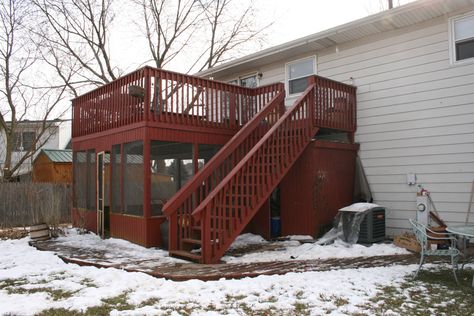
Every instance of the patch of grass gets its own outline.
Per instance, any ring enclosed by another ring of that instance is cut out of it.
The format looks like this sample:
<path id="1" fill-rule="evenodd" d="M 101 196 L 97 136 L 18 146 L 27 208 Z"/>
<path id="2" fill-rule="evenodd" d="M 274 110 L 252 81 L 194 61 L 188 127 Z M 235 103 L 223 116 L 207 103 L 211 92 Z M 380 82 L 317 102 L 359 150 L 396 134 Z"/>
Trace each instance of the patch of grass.
<path id="1" fill-rule="evenodd" d="M 349 302 L 346 298 L 340 297 L 334 297 L 334 300 L 333 301 L 336 306 L 339 307 L 349 304 Z"/>
<path id="2" fill-rule="evenodd" d="M 308 304 L 300 301 L 297 301 L 293 304 L 294 308 L 294 314 L 297 315 L 310 315 L 310 308 Z"/>
<path id="3" fill-rule="evenodd" d="M 299 291 L 295 293 L 295 297 L 298 299 L 302 299 L 304 296 L 304 291 L 300 290 Z"/>
<path id="4" fill-rule="evenodd" d="M 238 295 L 234 296 L 230 295 L 226 295 L 226 300 L 228 301 L 235 300 L 239 301 L 244 299 L 245 297 L 246 299 L 246 295 Z"/>
<path id="5" fill-rule="evenodd" d="M 158 303 L 159 301 L 159 299 L 155 297 L 151 297 L 153 298 L 150 298 L 140 303 L 139 307 L 153 306 L 154 305 Z"/>
<path id="6" fill-rule="evenodd" d="M 84 312 L 69 310 L 62 308 L 53 308 L 46 310 L 42 311 L 38 316 L 70 316 L 68 315 L 77 316 L 90 316 L 105 315 L 109 315 L 112 310 L 116 310 L 120 311 L 127 310 L 132 310 L 138 307 L 127 302 L 128 293 L 126 292 L 117 296 L 105 299 L 102 299 L 103 304 L 96 306 L 90 307 Z"/>
<path id="7" fill-rule="evenodd" d="M 108 306 L 119 311 L 128 310 L 135 308 L 135 306 L 127 302 L 128 295 L 128 291 L 123 293 L 117 296 L 101 300 Z"/>
<path id="8" fill-rule="evenodd" d="M 236 306 L 240 309 L 247 315 L 251 315 L 253 311 L 253 309 L 245 303 L 240 303 Z"/>
<path id="9" fill-rule="evenodd" d="M 328 302 L 332 300 L 326 295 L 327 294 L 321 293 L 319 295 L 319 299 L 324 302 Z"/>
<path id="10" fill-rule="evenodd" d="M 274 296 L 270 296 L 267 300 L 267 302 L 272 303 L 276 303 L 278 300 L 278 298 Z"/>
<path id="11" fill-rule="evenodd" d="M 77 311 L 65 309 L 66 308 L 50 308 L 52 309 L 45 310 L 41 312 L 38 316 L 76 316 L 85 315 L 82 313 Z"/>
<path id="12" fill-rule="evenodd" d="M 88 278 L 85 278 L 81 280 L 80 283 L 82 285 L 85 287 L 94 287 L 96 288 L 97 286 L 92 279 Z"/>
<path id="13" fill-rule="evenodd" d="M 23 278 L 18 278 L 20 279 L 7 279 L 0 281 L 0 290 L 7 289 L 8 291 L 8 288 L 22 286 L 22 285 L 26 285 L 28 282 L 27 280 Z"/>
<path id="14" fill-rule="evenodd" d="M 27 294 L 42 293 L 46 293 L 55 301 L 66 299 L 72 297 L 75 292 L 67 291 L 60 289 L 55 289 L 48 287 L 27 288 L 19 286 L 16 287 L 12 286 L 11 287 L 7 287 L 6 290 L 9 295 L 14 294 Z"/>
<path id="15" fill-rule="evenodd" d="M 208 305 L 207 305 L 205 309 L 207 311 L 218 311 L 217 307 L 213 304 L 212 303 Z M 191 311 L 192 313 L 192 310 Z"/>
<path id="16" fill-rule="evenodd" d="M 456 283 L 451 270 L 446 268 L 423 270 L 419 273 L 417 280 L 412 280 L 412 276 L 408 276 L 399 286 L 389 286 L 381 287 L 378 294 L 370 300 L 372 304 L 367 304 L 362 307 L 369 311 L 369 314 L 383 314 L 388 310 L 403 315 L 414 315 L 427 316 L 435 314 L 452 316 L 459 315 L 474 315 L 474 290 L 471 286 L 472 279 L 474 271 L 469 269 L 458 271 L 459 287 Z"/>

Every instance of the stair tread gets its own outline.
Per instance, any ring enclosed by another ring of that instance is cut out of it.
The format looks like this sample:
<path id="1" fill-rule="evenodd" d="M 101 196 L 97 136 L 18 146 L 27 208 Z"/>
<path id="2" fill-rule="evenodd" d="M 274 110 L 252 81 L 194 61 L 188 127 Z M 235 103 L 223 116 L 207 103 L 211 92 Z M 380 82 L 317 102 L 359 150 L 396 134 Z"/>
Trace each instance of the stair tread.
<path id="1" fill-rule="evenodd" d="M 176 256 L 188 258 L 195 260 L 199 260 L 201 259 L 201 255 L 199 254 L 192 253 L 188 251 L 180 250 L 170 250 L 169 253 L 172 256 Z"/>
<path id="2" fill-rule="evenodd" d="M 197 245 L 201 245 L 201 241 L 200 239 L 188 238 L 184 238 L 180 241 L 187 243 L 195 244 Z"/>

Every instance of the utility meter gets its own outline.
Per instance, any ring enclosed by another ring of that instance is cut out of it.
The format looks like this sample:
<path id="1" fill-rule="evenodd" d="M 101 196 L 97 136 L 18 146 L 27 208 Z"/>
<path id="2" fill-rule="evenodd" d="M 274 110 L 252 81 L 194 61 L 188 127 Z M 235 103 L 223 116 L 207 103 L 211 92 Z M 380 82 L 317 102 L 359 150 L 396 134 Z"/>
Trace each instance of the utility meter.
<path id="1" fill-rule="evenodd" d="M 430 207 L 427 195 L 426 195 L 417 196 L 416 202 L 417 204 L 417 209 L 416 220 L 420 223 L 426 226 L 428 226 L 430 210 Z"/>

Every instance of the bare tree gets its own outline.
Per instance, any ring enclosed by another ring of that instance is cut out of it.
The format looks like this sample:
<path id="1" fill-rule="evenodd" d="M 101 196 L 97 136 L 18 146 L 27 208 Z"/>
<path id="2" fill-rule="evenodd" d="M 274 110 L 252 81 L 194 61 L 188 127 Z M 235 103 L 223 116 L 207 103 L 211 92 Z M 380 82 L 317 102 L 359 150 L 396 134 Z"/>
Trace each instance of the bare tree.
<path id="1" fill-rule="evenodd" d="M 31 79 L 40 77 L 36 68 L 41 59 L 35 47 L 32 43 L 26 23 L 32 18 L 28 0 L 8 0 L 0 3 L 0 81 L 2 85 L 0 92 L 0 139 L 2 151 L 0 158 L 3 160 L 1 181 L 10 181 L 19 170 L 23 163 L 33 156 L 48 140 L 51 136 L 51 116 L 64 95 L 65 89 L 57 89 L 49 87 L 35 87 Z M 21 122 L 27 119 L 36 119 L 32 133 L 26 133 L 22 128 L 26 125 Z M 23 142 L 29 146 L 22 146 Z"/>
<path id="2" fill-rule="evenodd" d="M 77 97 L 79 88 L 92 85 L 98 86 L 116 79 L 121 73 L 118 67 L 113 66 L 109 50 L 110 26 L 114 18 L 112 10 L 113 0 L 32 0 L 42 20 L 36 34 L 42 38 L 40 47 L 43 57 L 47 64 L 54 69 L 58 77 L 62 79 L 64 85 Z"/>
<path id="3" fill-rule="evenodd" d="M 213 67 L 217 64 L 228 60 L 234 57 L 238 49 L 245 46 L 260 44 L 263 40 L 263 34 L 265 30 L 269 28 L 271 24 L 266 25 L 259 27 L 256 24 L 256 17 L 254 13 L 256 9 L 251 1 L 245 5 L 245 2 L 232 0 L 213 0 L 208 3 L 200 1 L 202 6 L 207 24 L 207 46 L 202 55 L 206 58 L 200 70 Z"/>
<path id="4" fill-rule="evenodd" d="M 156 67 L 162 68 L 185 48 L 189 43 L 193 35 L 193 31 L 198 28 L 202 17 L 202 11 L 201 7 L 196 0 L 164 0 L 160 1 L 152 0 L 139 0 L 138 3 L 142 9 L 143 25 L 149 49 Z"/>
<path id="5" fill-rule="evenodd" d="M 136 0 L 142 10 L 143 25 L 139 25 L 146 38 L 152 59 L 158 68 L 162 68 L 180 55 L 187 55 L 186 61 L 191 60 L 188 72 L 195 69 L 201 70 L 212 67 L 219 63 L 235 56 L 239 49 L 245 46 L 254 46 L 260 44 L 263 38 L 263 33 L 270 25 L 259 27 L 256 23 L 256 19 L 254 15 L 255 8 L 251 1 L 219 0 Z"/>

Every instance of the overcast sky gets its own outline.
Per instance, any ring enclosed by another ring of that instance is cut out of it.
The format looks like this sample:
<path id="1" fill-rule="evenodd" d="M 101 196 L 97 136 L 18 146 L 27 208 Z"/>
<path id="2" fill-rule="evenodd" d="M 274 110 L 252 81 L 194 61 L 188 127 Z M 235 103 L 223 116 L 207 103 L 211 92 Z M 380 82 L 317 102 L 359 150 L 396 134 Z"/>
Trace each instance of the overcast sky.
<path id="1" fill-rule="evenodd" d="M 262 48 L 266 48 L 289 41 L 355 20 L 380 11 L 387 8 L 388 0 L 247 0 L 253 2 L 257 9 L 256 13 L 259 25 L 266 25 L 273 22 L 267 33 L 265 44 Z M 140 42 L 139 38 L 133 29 L 134 20 L 132 12 L 125 17 L 126 21 L 118 20 L 115 25 L 112 40 L 112 57 L 121 60 L 117 64 L 124 66 L 127 73 L 143 65 L 142 63 L 149 55 L 148 49 L 145 42 Z M 177 60 L 167 65 L 166 69 L 183 72 L 188 70 Z M 414 0 L 393 0 L 394 6 L 405 4 Z M 130 0 L 118 0 L 125 2 Z M 123 10 L 119 15 L 127 11 Z M 245 0 L 234 0 L 238 1 L 247 1 Z"/>
<path id="2" fill-rule="evenodd" d="M 268 41 L 272 46 L 278 44 L 321 31 L 379 12 L 383 9 L 388 7 L 388 0 L 256 0 L 255 2 L 265 19 L 275 21 L 270 34 Z M 395 6 L 414 1 L 412 0 L 392 0 Z"/>

